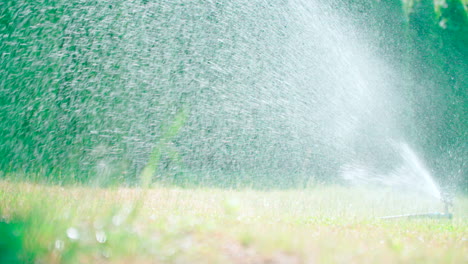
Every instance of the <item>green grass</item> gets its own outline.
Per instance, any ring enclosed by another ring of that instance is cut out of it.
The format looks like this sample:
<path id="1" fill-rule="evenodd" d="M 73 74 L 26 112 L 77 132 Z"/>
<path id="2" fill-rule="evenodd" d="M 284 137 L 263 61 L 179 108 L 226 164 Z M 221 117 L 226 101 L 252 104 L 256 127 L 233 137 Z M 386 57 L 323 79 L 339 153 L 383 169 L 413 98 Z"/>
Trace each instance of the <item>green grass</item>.
<path id="1" fill-rule="evenodd" d="M 157 187 L 144 191 L 137 189 L 104 189 L 84 187 L 61 187 L 2 181 L 0 187 L 0 263 L 468 263 L 468 198 L 461 196 L 455 200 L 454 220 L 379 220 L 379 216 L 395 214 L 440 211 L 441 205 L 429 199 L 424 199 L 416 195 L 398 195 L 386 190 L 375 190 L 351 189 L 335 186 L 316 187 L 304 190 L 266 191 L 207 189 L 200 188 L 186 189 L 171 187 Z"/>

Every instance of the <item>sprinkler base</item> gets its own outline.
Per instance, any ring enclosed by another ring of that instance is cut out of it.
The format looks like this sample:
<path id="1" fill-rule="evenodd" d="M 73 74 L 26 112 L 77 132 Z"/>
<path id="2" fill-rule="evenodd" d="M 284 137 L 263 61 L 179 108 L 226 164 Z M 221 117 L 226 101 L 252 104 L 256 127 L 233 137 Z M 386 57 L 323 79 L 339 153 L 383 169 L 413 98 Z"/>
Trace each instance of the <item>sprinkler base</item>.
<path id="1" fill-rule="evenodd" d="M 381 217 L 379 218 L 385 220 L 394 219 L 399 219 L 403 218 L 410 219 L 452 219 L 453 215 L 450 213 L 444 213 L 434 212 L 436 213 L 432 213 L 412 214 L 401 215 L 389 216 Z"/>

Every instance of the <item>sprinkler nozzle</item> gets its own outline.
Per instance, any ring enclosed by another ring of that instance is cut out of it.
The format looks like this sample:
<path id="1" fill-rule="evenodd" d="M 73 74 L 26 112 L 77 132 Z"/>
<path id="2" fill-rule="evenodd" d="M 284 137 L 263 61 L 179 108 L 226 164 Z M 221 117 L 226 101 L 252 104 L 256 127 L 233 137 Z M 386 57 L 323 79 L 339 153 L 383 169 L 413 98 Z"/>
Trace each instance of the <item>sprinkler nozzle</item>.
<path id="1" fill-rule="evenodd" d="M 453 207 L 453 203 L 452 199 L 449 194 L 445 193 L 442 196 L 441 200 L 444 205 L 444 213 L 448 215 L 449 213 L 451 216 L 451 212 Z"/>

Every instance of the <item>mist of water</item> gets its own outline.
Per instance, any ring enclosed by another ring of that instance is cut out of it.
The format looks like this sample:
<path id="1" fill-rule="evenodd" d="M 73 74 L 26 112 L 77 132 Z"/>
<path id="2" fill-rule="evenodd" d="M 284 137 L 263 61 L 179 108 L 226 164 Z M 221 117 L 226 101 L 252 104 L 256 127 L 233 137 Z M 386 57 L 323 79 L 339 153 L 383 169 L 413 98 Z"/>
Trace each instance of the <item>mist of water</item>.
<path id="1" fill-rule="evenodd" d="M 42 169 L 47 172 L 60 171 L 60 175 L 135 183 L 150 161 L 154 163 L 151 177 L 156 180 L 203 182 L 207 181 L 260 186 L 303 186 L 316 180 L 340 179 L 341 171 L 346 179 L 414 187 L 439 198 L 440 194 L 429 171 L 411 148 L 404 143 L 398 149 L 399 157 L 395 156 L 394 141 L 415 142 L 411 104 L 405 97 L 404 63 L 391 61 L 382 40 L 373 39 L 375 32 L 364 24 L 339 1 L 206 1 L 98 1 L 76 1 L 59 2 L 55 5 L 36 5 L 26 1 L 8 2 L 1 11 L 13 22 L 5 26 L 0 45 L 4 59 L 1 64 L 3 104 L 1 114 L 8 117 L 2 124 L 4 142 L 1 149 L 3 169 L 12 171 Z M 182 110 L 188 117 L 177 127 L 171 125 Z"/>

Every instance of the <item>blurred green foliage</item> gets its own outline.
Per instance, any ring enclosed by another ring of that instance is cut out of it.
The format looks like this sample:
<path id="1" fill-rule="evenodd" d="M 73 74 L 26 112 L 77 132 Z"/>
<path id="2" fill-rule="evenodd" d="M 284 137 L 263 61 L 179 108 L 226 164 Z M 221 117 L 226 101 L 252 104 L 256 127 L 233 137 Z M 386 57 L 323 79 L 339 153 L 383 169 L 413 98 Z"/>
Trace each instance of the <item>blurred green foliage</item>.
<path id="1" fill-rule="evenodd" d="M 0 263 L 9 263 L 13 264 L 18 263 L 23 263 L 20 258 L 20 254 L 22 254 L 23 243 L 22 236 L 22 229 L 21 225 L 14 223 L 8 223 L 2 221 L 0 224 Z"/>

